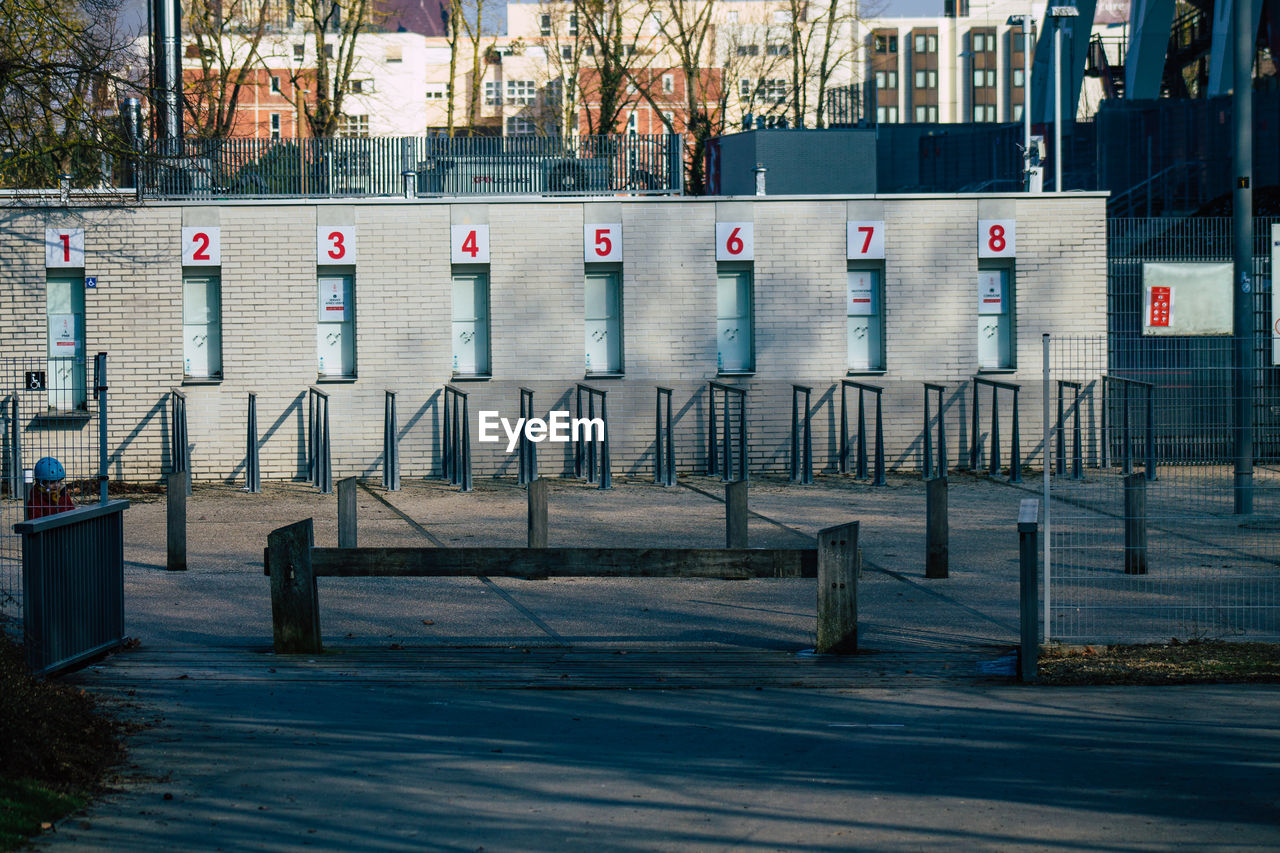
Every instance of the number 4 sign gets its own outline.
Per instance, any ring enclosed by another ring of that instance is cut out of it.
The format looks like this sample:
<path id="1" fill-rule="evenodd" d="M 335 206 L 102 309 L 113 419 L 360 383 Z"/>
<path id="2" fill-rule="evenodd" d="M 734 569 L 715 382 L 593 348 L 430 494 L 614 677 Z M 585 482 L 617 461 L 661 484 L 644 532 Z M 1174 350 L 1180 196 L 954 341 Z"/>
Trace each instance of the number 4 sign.
<path id="1" fill-rule="evenodd" d="M 220 227 L 182 227 L 182 262 L 184 266 L 220 266 Z"/>
<path id="2" fill-rule="evenodd" d="M 46 268 L 84 268 L 84 230 L 80 228 L 46 229 Z"/>
<path id="3" fill-rule="evenodd" d="M 584 261 L 589 263 L 594 262 L 622 262 L 622 223 L 591 223 L 584 225 Z"/>
<path id="4" fill-rule="evenodd" d="M 1012 219 L 1001 219 L 997 220 L 978 220 L 978 258 L 1009 258 L 1016 257 L 1016 221 Z"/>
<path id="5" fill-rule="evenodd" d="M 455 264 L 486 264 L 490 261 L 489 238 L 489 225 L 451 225 L 451 262 Z"/>
<path id="6" fill-rule="evenodd" d="M 716 261 L 754 260 L 753 229 L 753 222 L 716 222 Z"/>

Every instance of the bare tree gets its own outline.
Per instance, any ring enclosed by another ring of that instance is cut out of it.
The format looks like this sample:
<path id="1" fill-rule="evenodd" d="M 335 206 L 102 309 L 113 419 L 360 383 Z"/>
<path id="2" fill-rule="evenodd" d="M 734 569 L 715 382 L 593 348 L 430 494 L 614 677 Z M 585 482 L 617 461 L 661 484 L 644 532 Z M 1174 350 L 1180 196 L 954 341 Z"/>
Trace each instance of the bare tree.
<path id="1" fill-rule="evenodd" d="M 273 22 L 271 12 L 275 4 L 270 0 L 191 0 L 186 4 L 185 27 L 198 54 L 199 68 L 185 75 L 184 89 L 187 118 L 186 125 L 193 137 L 220 138 L 234 135 L 238 107 L 243 87 L 254 84 L 260 65 L 259 48 Z"/>
<path id="2" fill-rule="evenodd" d="M 491 0 L 450 0 L 447 40 L 450 48 L 450 63 L 447 114 L 448 133 L 452 137 L 456 131 L 456 82 L 458 78 L 458 64 L 464 50 L 469 52 L 469 68 L 467 72 L 466 105 L 466 126 L 468 136 L 476 132 L 477 120 L 480 110 L 481 88 L 491 50 L 496 46 L 496 40 L 491 33 L 485 33 L 486 12 L 492 12 Z M 488 44 L 484 44 L 487 36 Z"/>
<path id="3" fill-rule="evenodd" d="M 704 194 L 706 188 L 704 156 L 708 139 L 723 129 L 724 113 L 719 107 L 726 99 L 723 69 L 716 67 L 714 60 L 717 0 L 654 0 L 655 18 L 662 36 L 663 48 L 674 59 L 684 81 L 685 97 L 683 117 L 690 143 L 686 148 L 687 190 L 694 195 Z M 673 122 L 663 117 L 669 128 L 674 132 Z"/>
<path id="4" fill-rule="evenodd" d="M 313 43 L 314 68 L 300 66 L 293 71 L 292 87 L 296 101 L 294 106 L 302 111 L 312 137 L 331 137 L 338 134 L 343 124 L 343 105 L 357 57 L 357 44 L 360 34 L 371 28 L 378 16 L 372 0 L 295 0 L 295 13 L 305 21 Z M 314 86 L 314 96 L 311 96 L 310 84 Z"/>
<path id="5" fill-rule="evenodd" d="M 857 20 L 857 7 L 849 0 L 822 0 L 812 3 L 802 0 L 786 0 L 789 32 L 788 44 L 790 59 L 790 102 L 795 126 L 804 126 L 811 115 L 815 126 L 822 127 L 825 118 L 826 94 L 840 67 L 854 60 L 858 48 L 851 35 Z"/>
<path id="6" fill-rule="evenodd" d="M 617 132 L 624 116 L 643 96 L 642 83 L 664 44 L 659 18 L 653 15 L 659 0 L 574 0 L 584 54 L 580 74 L 581 97 L 586 109 L 587 132 L 591 134 L 608 134 Z"/>

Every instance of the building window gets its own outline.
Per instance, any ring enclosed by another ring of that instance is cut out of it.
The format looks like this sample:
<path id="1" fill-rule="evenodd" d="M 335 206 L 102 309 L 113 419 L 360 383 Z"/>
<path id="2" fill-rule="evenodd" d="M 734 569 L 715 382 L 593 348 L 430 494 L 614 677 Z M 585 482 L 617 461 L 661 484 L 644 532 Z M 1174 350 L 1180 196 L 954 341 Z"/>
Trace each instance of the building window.
<path id="1" fill-rule="evenodd" d="M 764 96 L 766 100 L 771 100 L 778 104 L 785 103 L 789 90 L 788 81 L 784 78 L 777 78 L 764 81 Z"/>
<path id="2" fill-rule="evenodd" d="M 293 57 L 295 61 L 300 61 L 304 60 L 306 51 L 305 44 L 293 44 Z"/>
<path id="3" fill-rule="evenodd" d="M 885 366 L 884 352 L 881 271 L 877 269 L 849 269 L 847 276 L 847 306 L 848 366 L 851 371 L 883 370 Z"/>
<path id="4" fill-rule="evenodd" d="M 984 34 L 980 33 L 976 33 L 972 35 L 972 49 L 974 53 L 982 53 L 986 51 L 986 39 Z"/>
<path id="5" fill-rule="evenodd" d="M 741 78 L 739 82 L 740 84 L 740 99 L 744 101 L 748 101 L 751 99 L 753 92 L 753 80 L 750 78 Z"/>
<path id="6" fill-rule="evenodd" d="M 897 53 L 898 47 L 898 39 L 896 35 L 882 35 L 874 35 L 875 52 L 883 54 L 886 53 Z"/>
<path id="7" fill-rule="evenodd" d="M 218 378 L 222 376 L 221 354 L 220 289 L 220 277 L 215 275 L 189 275 L 183 277 L 183 302 L 184 376 L 199 379 Z"/>
<path id="8" fill-rule="evenodd" d="M 573 47 L 566 45 L 561 48 L 562 59 L 566 61 L 571 61 L 573 58 Z"/>
<path id="9" fill-rule="evenodd" d="M 926 119 L 928 123 L 938 123 L 938 107 L 933 105 L 927 106 Z"/>
<path id="10" fill-rule="evenodd" d="M 506 85 L 506 100 L 508 104 L 516 104 L 531 105 L 536 101 L 536 87 L 533 80 L 507 80 Z"/>
<path id="11" fill-rule="evenodd" d="M 570 13 L 568 25 L 568 36 L 576 36 L 579 34 L 578 21 L 576 13 Z"/>
<path id="12" fill-rule="evenodd" d="M 47 368 L 48 407 L 56 411 L 71 411 L 85 409 L 87 405 L 84 334 L 85 306 L 83 276 L 48 276 L 46 288 L 47 335 Z"/>
<path id="13" fill-rule="evenodd" d="M 363 115 L 349 115 L 343 116 L 340 131 L 341 136 L 349 138 L 367 138 L 369 135 L 369 116 L 365 114 Z"/>
<path id="14" fill-rule="evenodd" d="M 452 277 L 452 367 L 454 375 L 475 376 L 490 376 L 489 329 L 489 281 L 487 272 L 465 272 L 455 270 Z"/>
<path id="15" fill-rule="evenodd" d="M 321 377 L 355 377 L 355 350 L 353 290 L 353 276 L 323 274 L 317 277 L 319 297 L 317 333 L 318 372 Z"/>
<path id="16" fill-rule="evenodd" d="M 926 73 L 926 88 L 934 89 L 937 88 L 937 70 L 928 70 Z"/>
<path id="17" fill-rule="evenodd" d="M 879 106 L 877 109 L 877 119 L 878 123 L 898 123 L 898 108 L 895 106 Z"/>
<path id="18" fill-rule="evenodd" d="M 915 122 L 922 123 L 926 121 L 926 106 L 915 106 Z"/>
<path id="19" fill-rule="evenodd" d="M 1024 43 L 1022 31 L 1015 31 L 1012 35 L 1012 44 L 1011 51 L 1015 53 L 1021 53 L 1024 49 Z"/>
<path id="20" fill-rule="evenodd" d="M 1012 85 L 1015 87 L 1022 87 L 1024 80 L 1024 69 L 1020 68 L 1016 68 L 1012 70 Z"/>
<path id="21" fill-rule="evenodd" d="M 398 63 L 403 61 L 402 45 L 389 45 L 386 49 L 384 59 L 386 63 Z"/>
<path id="22" fill-rule="evenodd" d="M 552 34 L 551 14 L 542 14 L 540 17 L 540 35 L 546 37 Z"/>
<path id="23" fill-rule="evenodd" d="M 323 53 L 326 58 L 332 59 L 334 56 L 334 46 L 330 43 L 326 43 L 323 48 Z"/>
<path id="24" fill-rule="evenodd" d="M 877 71 L 875 76 L 877 88 L 886 89 L 897 89 L 897 71 Z"/>
<path id="25" fill-rule="evenodd" d="M 374 92 L 374 84 L 372 80 L 351 79 L 347 81 L 347 87 L 346 91 L 351 94 L 369 94 Z"/>
<path id="26" fill-rule="evenodd" d="M 937 53 L 937 35 L 930 34 L 926 36 L 927 42 L 927 53 Z"/>
<path id="27" fill-rule="evenodd" d="M 927 77 L 925 71 L 921 70 L 917 70 L 915 73 L 915 88 L 926 88 Z"/>
<path id="28" fill-rule="evenodd" d="M 272 113 L 269 115 L 270 129 L 270 137 L 273 139 L 277 139 L 281 138 L 281 117 L 279 113 Z"/>
<path id="29" fill-rule="evenodd" d="M 918 54 L 922 54 L 926 52 L 926 37 L 922 34 L 918 34 L 914 36 L 914 51 Z"/>
<path id="30" fill-rule="evenodd" d="M 1013 291 L 1011 285 L 1011 270 L 1007 267 L 978 269 L 978 365 L 980 369 L 1001 369 L 1014 367 Z"/>
<path id="31" fill-rule="evenodd" d="M 790 55 L 790 45 L 785 42 L 771 42 L 766 47 L 766 54 L 769 56 L 776 56 L 785 57 Z"/>
<path id="32" fill-rule="evenodd" d="M 275 75 L 271 75 L 269 79 L 269 88 L 271 93 L 276 94 L 280 94 L 281 92 L 280 78 Z"/>
<path id="33" fill-rule="evenodd" d="M 1012 121 L 1018 122 L 1023 120 L 1023 104 L 1015 104 L 1012 109 Z"/>
<path id="34" fill-rule="evenodd" d="M 495 106 L 502 104 L 501 89 L 501 85 L 500 81 L 486 81 L 484 85 L 484 101 L 486 105 Z"/>
<path id="35" fill-rule="evenodd" d="M 536 133 L 536 128 L 533 122 L 526 118 L 517 116 L 511 116 L 506 118 L 506 135 L 510 136 L 527 135 L 532 135 Z"/>
<path id="36" fill-rule="evenodd" d="M 664 93 L 670 94 L 674 93 L 674 76 L 671 74 L 662 74 L 662 89 Z"/>
<path id="37" fill-rule="evenodd" d="M 588 272 L 585 277 L 585 373 L 590 374 L 619 374 L 623 372 L 622 351 L 620 273 L 616 271 Z"/>
<path id="38" fill-rule="evenodd" d="M 717 341 L 718 351 L 717 368 L 720 373 L 750 372 L 754 370 L 754 361 L 752 325 L 752 272 L 750 268 L 733 267 L 722 265 L 718 270 L 717 289 Z"/>
<path id="39" fill-rule="evenodd" d="M 736 52 L 738 56 L 758 56 L 758 45 L 754 44 L 738 44 L 736 47 Z"/>
<path id="40" fill-rule="evenodd" d="M 448 84 L 445 82 L 430 82 L 425 85 L 424 95 L 427 100 L 441 100 L 447 97 Z"/>

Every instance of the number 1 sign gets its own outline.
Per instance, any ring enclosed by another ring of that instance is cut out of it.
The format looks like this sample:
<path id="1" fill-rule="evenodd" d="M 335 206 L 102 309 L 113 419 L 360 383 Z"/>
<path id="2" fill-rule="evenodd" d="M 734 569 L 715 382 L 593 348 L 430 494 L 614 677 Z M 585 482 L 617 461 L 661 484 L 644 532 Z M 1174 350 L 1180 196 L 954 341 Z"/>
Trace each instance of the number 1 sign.
<path id="1" fill-rule="evenodd" d="M 490 262 L 489 236 L 489 225 L 451 225 L 451 264 L 486 264 Z"/>
<path id="2" fill-rule="evenodd" d="M 182 227 L 182 262 L 184 266 L 220 266 L 220 227 Z"/>
<path id="3" fill-rule="evenodd" d="M 978 220 L 978 258 L 1009 258 L 1016 257 L 1016 221 L 1012 219 L 1001 219 L 997 220 Z"/>
<path id="4" fill-rule="evenodd" d="M 584 225 L 584 261 L 589 263 L 622 262 L 622 223 L 592 223 Z"/>
<path id="5" fill-rule="evenodd" d="M 84 230 L 80 228 L 46 229 L 46 268 L 84 268 Z"/>
<path id="6" fill-rule="evenodd" d="M 753 222 L 716 222 L 716 261 L 754 260 L 753 232 Z"/>

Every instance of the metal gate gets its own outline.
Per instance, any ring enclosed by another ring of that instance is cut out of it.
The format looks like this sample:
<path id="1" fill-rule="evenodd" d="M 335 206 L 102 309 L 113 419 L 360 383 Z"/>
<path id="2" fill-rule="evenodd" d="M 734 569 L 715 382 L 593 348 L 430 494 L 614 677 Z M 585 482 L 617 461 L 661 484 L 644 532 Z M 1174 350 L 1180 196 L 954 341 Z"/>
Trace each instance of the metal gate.
<path id="1" fill-rule="evenodd" d="M 1233 436 L 1232 338 L 1104 338 L 1056 338 L 1045 343 L 1045 397 L 1047 454 L 1053 466 L 1043 480 L 1048 514 L 1045 544 L 1044 638 L 1064 642 L 1134 642 L 1205 638 L 1280 639 L 1280 467 L 1271 415 L 1280 404 L 1274 367 L 1255 367 L 1252 399 L 1255 416 L 1251 514 L 1236 515 Z"/>
<path id="2" fill-rule="evenodd" d="M 25 497 L 35 462 L 45 456 L 55 457 L 63 464 L 74 502 L 79 506 L 98 502 L 104 497 L 99 475 L 105 474 L 106 438 L 99 398 L 105 395 L 105 353 L 94 359 L 0 358 L 0 612 L 15 616 L 21 612 L 22 588 L 22 542 L 13 525 L 24 520 Z"/>

